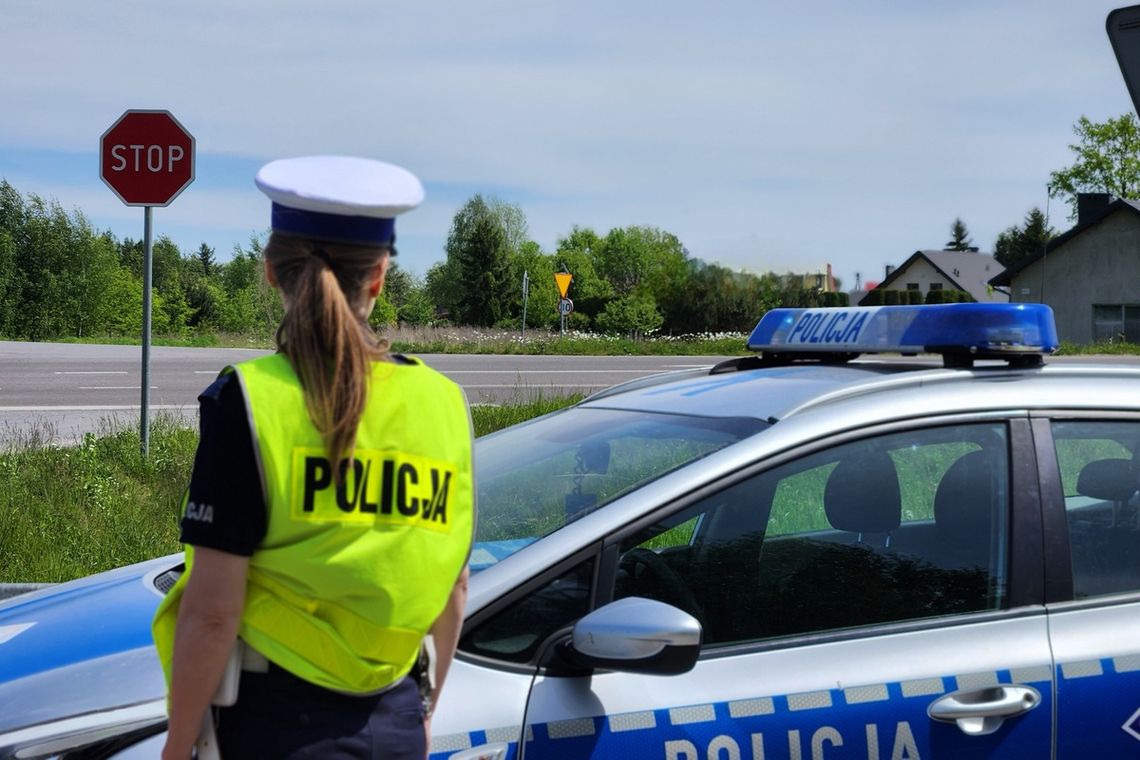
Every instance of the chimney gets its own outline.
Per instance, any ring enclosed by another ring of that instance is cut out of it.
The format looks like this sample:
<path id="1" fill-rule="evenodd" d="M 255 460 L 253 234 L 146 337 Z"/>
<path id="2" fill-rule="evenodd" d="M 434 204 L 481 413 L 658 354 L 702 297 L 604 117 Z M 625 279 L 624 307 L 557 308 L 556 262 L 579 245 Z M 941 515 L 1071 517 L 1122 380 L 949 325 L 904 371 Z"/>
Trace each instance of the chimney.
<path id="1" fill-rule="evenodd" d="M 829 262 L 826 267 L 826 292 L 831 292 L 835 291 L 833 275 L 832 266 Z"/>
<path id="2" fill-rule="evenodd" d="M 1112 201 L 1111 195 L 1107 193 L 1077 193 L 1077 225 L 1085 224 L 1103 213 L 1108 206 Z"/>
<path id="3" fill-rule="evenodd" d="M 888 278 L 895 270 L 895 266 L 888 263 L 885 267 L 885 278 Z"/>

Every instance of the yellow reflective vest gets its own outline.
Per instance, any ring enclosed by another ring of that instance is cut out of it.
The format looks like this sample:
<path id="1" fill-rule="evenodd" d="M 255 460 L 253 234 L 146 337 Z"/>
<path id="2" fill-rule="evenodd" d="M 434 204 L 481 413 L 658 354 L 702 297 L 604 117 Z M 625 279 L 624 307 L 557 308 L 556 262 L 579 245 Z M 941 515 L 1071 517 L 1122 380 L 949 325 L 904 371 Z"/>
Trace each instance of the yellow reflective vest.
<path id="1" fill-rule="evenodd" d="M 358 428 L 353 455 L 339 463 L 341 478 L 336 477 L 321 436 L 307 414 L 302 388 L 287 358 L 281 353 L 234 366 L 243 389 L 268 510 L 268 532 L 250 560 L 245 606 L 238 635 L 244 642 L 281 667 L 310 682 L 337 691 L 362 694 L 381 690 L 409 672 L 425 634 L 442 611 L 469 553 L 473 529 L 472 436 L 465 398 L 457 385 L 421 363 L 375 362 L 367 406 Z M 193 547 L 187 547 L 185 572 L 160 605 L 153 626 L 155 642 L 169 683 L 177 608 L 193 565 Z"/>

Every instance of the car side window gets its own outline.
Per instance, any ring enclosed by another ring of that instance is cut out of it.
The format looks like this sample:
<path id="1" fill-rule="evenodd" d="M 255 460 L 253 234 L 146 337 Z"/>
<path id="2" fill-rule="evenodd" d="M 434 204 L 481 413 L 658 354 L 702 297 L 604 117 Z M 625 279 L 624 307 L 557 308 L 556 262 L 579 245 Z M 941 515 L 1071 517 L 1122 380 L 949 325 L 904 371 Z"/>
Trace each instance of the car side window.
<path id="1" fill-rule="evenodd" d="M 1140 422 L 1053 421 L 1052 431 L 1061 474 L 1070 539 L 1075 598 L 1082 598 L 1140 590 L 1140 502 L 1137 459 L 1140 455 Z"/>
<path id="2" fill-rule="evenodd" d="M 614 597 L 639 596 L 657 599 L 690 612 L 703 623 L 705 645 L 724 645 L 772 637 L 1001 608 L 1005 599 L 1009 498 L 1009 451 L 1004 423 L 986 423 L 929 428 L 868 438 L 826 449 L 769 470 L 692 505 L 623 540 Z"/>

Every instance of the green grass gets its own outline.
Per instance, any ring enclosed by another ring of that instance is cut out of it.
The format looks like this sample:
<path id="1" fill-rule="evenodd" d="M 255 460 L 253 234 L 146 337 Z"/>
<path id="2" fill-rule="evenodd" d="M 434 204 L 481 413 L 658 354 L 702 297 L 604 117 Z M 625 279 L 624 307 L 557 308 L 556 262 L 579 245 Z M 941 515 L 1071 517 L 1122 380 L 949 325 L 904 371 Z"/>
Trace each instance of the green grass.
<path id="1" fill-rule="evenodd" d="M 745 354 L 745 335 L 732 333 L 674 336 L 658 336 L 635 340 L 623 337 L 571 331 L 565 334 L 531 329 L 521 336 L 518 330 L 462 327 L 391 327 L 381 331 L 390 341 L 393 351 L 412 354 L 610 355 L 697 355 L 716 356 Z M 273 349 L 272 336 L 206 332 L 152 336 L 152 344 L 165 346 Z M 90 344 L 138 345 L 138 336 L 103 336 L 59 339 L 63 342 Z"/>
<path id="2" fill-rule="evenodd" d="M 109 430 L 100 435 L 88 434 L 78 447 L 49 446 L 50 433 L 47 429 L 22 437 L 0 457 L 0 582 L 54 582 L 81 576 L 178 550 L 177 522 L 181 498 L 196 446 L 196 432 L 170 417 L 158 417 L 153 421 L 149 460 L 141 461 L 138 429 Z"/>
<path id="3" fill-rule="evenodd" d="M 1077 344 L 1066 341 L 1062 341 L 1056 355 L 1140 355 L 1140 345 L 1121 341 L 1102 341 L 1086 344 Z"/>
<path id="4" fill-rule="evenodd" d="M 152 421 L 149 460 L 141 461 L 138 427 L 119 426 L 86 436 L 78 446 L 52 446 L 53 431 L 46 427 L 9 442 L 0 459 L 0 583 L 59 582 L 179 551 L 178 526 L 184 489 L 188 480 L 197 443 L 197 431 L 178 418 L 160 416 Z M 471 410 L 476 435 L 482 435 L 571 404 L 581 397 L 538 397 L 502 406 L 476 406 Z"/>
<path id="5" fill-rule="evenodd" d="M 576 331 L 562 333 L 531 328 L 523 335 L 516 329 L 494 328 L 392 326 L 381 331 L 390 340 L 393 351 L 411 354 L 488 354 L 533 355 L 666 355 L 731 356 L 747 354 L 745 333 L 724 333 L 687 335 L 656 335 L 638 339 Z M 202 331 L 152 336 L 152 344 L 162 346 L 273 349 L 272 334 L 245 334 Z M 1140 345 L 1119 341 L 1100 341 L 1084 345 L 1063 341 L 1056 355 L 1140 355 Z M 139 345 L 139 336 L 104 335 L 79 338 L 60 338 L 59 342 L 120 345 Z"/>
<path id="6" fill-rule="evenodd" d="M 500 405 L 474 405 L 471 411 L 475 437 L 478 437 L 563 408 L 582 399 L 582 395 L 562 396 L 545 396 L 538 394 L 528 399 L 516 399 L 509 403 Z"/>
<path id="7" fill-rule="evenodd" d="M 205 332 L 188 332 L 180 334 L 160 334 L 152 335 L 152 345 L 177 347 L 218 348 L 241 348 L 271 350 L 274 344 L 271 336 L 263 336 L 227 333 Z M 121 345 L 136 346 L 141 344 L 139 335 L 95 335 L 80 337 L 66 337 L 53 339 L 53 342 L 97 345 Z"/>

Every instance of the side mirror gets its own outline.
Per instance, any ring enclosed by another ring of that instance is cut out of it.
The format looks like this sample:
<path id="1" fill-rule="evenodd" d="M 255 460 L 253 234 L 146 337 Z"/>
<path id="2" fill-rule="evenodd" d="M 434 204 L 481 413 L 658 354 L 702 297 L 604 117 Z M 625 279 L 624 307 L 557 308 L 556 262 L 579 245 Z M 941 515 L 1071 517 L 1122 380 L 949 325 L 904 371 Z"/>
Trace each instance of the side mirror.
<path id="1" fill-rule="evenodd" d="M 659 601 L 636 597 L 629 597 L 612 602 L 584 616 L 574 626 L 569 640 L 561 644 L 561 657 L 579 667 L 645 674 L 674 675 L 687 672 L 693 668 L 699 655 L 702 636 L 701 624 L 690 614 Z"/>

